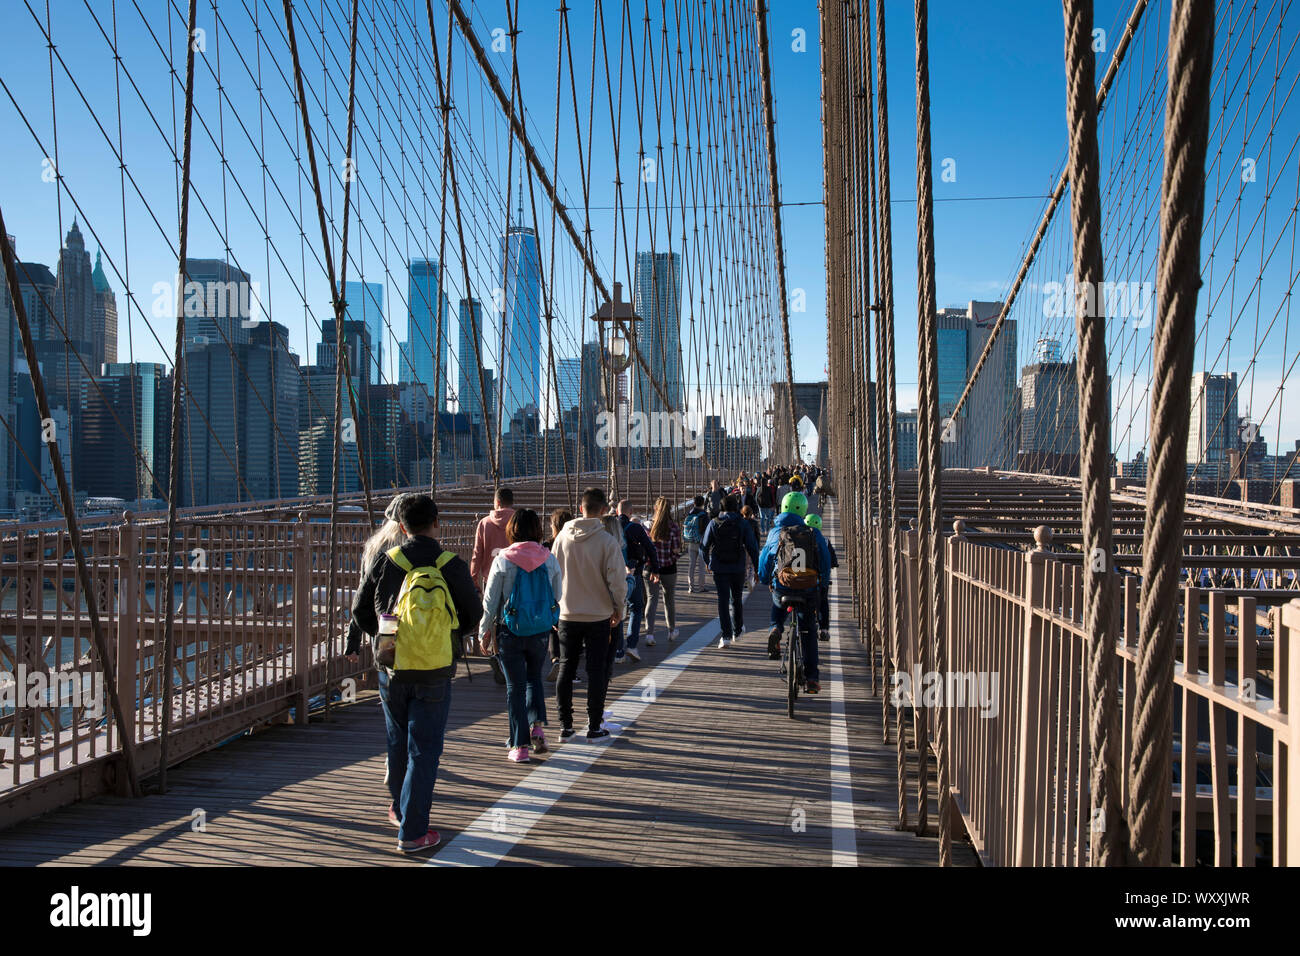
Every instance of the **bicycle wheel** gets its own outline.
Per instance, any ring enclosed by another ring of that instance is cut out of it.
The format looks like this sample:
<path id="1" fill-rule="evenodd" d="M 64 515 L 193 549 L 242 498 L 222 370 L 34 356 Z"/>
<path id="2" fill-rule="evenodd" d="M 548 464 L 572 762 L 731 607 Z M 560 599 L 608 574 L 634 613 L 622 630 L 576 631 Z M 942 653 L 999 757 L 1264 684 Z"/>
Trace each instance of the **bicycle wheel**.
<path id="1" fill-rule="evenodd" d="M 797 621 L 792 625 L 787 625 L 786 636 L 788 651 L 787 676 L 788 688 L 787 713 L 791 719 L 794 715 L 795 703 L 798 697 L 802 666 L 802 658 Z M 792 621 L 796 617 L 791 615 Z"/>

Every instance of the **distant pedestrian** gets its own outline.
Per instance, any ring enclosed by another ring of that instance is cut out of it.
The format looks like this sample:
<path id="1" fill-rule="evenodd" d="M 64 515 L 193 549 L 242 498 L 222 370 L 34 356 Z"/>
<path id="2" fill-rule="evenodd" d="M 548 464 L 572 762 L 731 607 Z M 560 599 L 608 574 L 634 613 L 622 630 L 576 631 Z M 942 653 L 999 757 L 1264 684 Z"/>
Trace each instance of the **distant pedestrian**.
<path id="1" fill-rule="evenodd" d="M 705 507 L 706 500 L 703 495 L 696 495 L 693 499 L 691 509 L 684 518 L 682 530 L 683 543 L 688 560 L 687 594 L 702 590 L 706 565 L 701 556 L 701 542 L 708 524 L 711 519 Z"/>
<path id="2" fill-rule="evenodd" d="M 628 499 L 622 499 L 618 505 L 618 516 L 624 532 L 627 569 L 632 578 L 631 589 L 627 599 L 629 620 L 625 651 L 626 655 L 638 663 L 641 659 L 638 644 L 647 601 L 645 573 L 658 573 L 660 567 L 654 545 L 646 529 L 635 517 Z"/>
<path id="3" fill-rule="evenodd" d="M 677 561 L 682 551 L 682 538 L 679 525 L 672 517 L 672 503 L 668 498 L 660 496 L 656 501 L 649 534 L 655 550 L 659 570 L 648 577 L 649 595 L 646 616 L 646 646 L 655 645 L 654 631 L 656 614 L 662 597 L 669 644 L 675 642 L 679 634 L 676 624 L 675 592 L 677 576 Z"/>
<path id="4" fill-rule="evenodd" d="M 716 518 L 722 511 L 722 506 L 727 493 L 722 487 L 719 480 L 715 479 L 711 483 L 711 489 L 707 495 L 707 508 L 710 518 Z"/>
<path id="5" fill-rule="evenodd" d="M 724 498 L 722 514 L 710 523 L 703 539 L 703 550 L 717 588 L 721 633 L 718 648 L 726 648 L 743 633 L 743 584 L 746 571 L 746 554 L 756 566 L 759 558 L 758 546 L 751 527 L 742 517 L 739 511 L 739 501 L 734 495 Z"/>

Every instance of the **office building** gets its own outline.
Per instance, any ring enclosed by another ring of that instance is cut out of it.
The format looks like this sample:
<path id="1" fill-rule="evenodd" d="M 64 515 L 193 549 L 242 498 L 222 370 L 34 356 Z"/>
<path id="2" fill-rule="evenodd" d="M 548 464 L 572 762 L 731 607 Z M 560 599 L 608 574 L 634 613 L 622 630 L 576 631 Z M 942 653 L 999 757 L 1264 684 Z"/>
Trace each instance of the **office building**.
<path id="1" fill-rule="evenodd" d="M 92 496 L 119 498 L 129 501 L 148 498 L 165 499 L 168 495 L 171 407 L 173 379 L 166 366 L 155 363 L 106 363 L 94 389 L 88 389 L 78 431 L 79 445 L 79 486 Z"/>
<path id="2" fill-rule="evenodd" d="M 383 312 L 384 284 L 361 281 L 347 281 L 344 288 L 345 312 L 345 330 L 353 326 L 359 326 L 365 329 L 365 350 L 362 356 L 350 354 L 349 361 L 358 363 L 350 367 L 367 370 L 361 377 L 366 383 L 377 384 L 382 382 L 384 326 Z M 332 337 L 326 336 L 326 341 L 333 341 Z"/>
<path id="3" fill-rule="evenodd" d="M 1221 375 L 1197 371 L 1191 378 L 1191 412 L 1186 456 L 1189 463 L 1227 463 L 1229 450 L 1237 450 L 1239 441 L 1238 384 L 1236 372 Z"/>

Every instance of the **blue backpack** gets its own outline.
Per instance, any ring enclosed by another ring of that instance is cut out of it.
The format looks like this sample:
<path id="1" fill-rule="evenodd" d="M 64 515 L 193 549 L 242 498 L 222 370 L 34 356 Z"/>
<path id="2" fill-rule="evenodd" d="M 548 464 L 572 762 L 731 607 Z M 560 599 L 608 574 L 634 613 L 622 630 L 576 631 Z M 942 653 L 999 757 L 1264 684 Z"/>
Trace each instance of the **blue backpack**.
<path id="1" fill-rule="evenodd" d="M 544 564 L 530 571 L 517 570 L 513 588 L 502 614 L 502 622 L 511 633 L 520 636 L 532 636 L 545 633 L 558 624 L 560 608 L 552 589 L 546 565 Z"/>
<path id="2" fill-rule="evenodd" d="M 683 531 L 683 540 L 693 542 L 699 542 L 702 538 L 703 531 L 701 526 L 706 525 L 709 520 L 708 512 L 703 510 L 689 514 L 685 519 Z"/>

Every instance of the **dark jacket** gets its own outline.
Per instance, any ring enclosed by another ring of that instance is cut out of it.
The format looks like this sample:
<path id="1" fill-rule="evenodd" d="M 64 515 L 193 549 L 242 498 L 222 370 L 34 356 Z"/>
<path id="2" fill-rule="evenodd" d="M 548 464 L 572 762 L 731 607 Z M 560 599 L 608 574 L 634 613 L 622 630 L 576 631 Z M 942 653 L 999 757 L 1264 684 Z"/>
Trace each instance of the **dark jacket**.
<path id="1" fill-rule="evenodd" d="M 625 543 L 625 555 L 627 555 L 627 566 L 634 567 L 634 573 L 641 573 L 648 563 L 651 572 L 657 573 L 662 569 L 657 559 L 655 546 L 648 532 L 640 522 L 631 520 L 627 515 L 620 515 L 619 519 L 624 531 Z M 634 562 L 631 557 L 640 551 L 639 557 Z"/>
<path id="2" fill-rule="evenodd" d="M 733 521 L 740 523 L 743 548 L 756 568 L 759 560 L 759 551 L 756 538 L 750 524 L 737 512 L 723 512 L 720 516 L 712 521 L 706 530 L 702 543 L 702 548 L 709 570 L 713 573 L 728 573 L 743 574 L 746 570 L 745 554 L 741 555 L 739 561 L 722 561 L 713 551 L 713 545 L 716 540 L 716 530 L 720 523 Z"/>
<path id="3" fill-rule="evenodd" d="M 721 512 L 723 502 L 728 493 L 725 489 L 719 489 L 715 491 L 710 491 L 706 493 L 706 508 L 711 517 L 716 518 Z"/>
<path id="4" fill-rule="evenodd" d="M 393 613 L 406 573 L 385 555 L 368 573 L 355 594 L 352 607 L 352 619 L 362 633 L 377 634 L 379 614 Z M 463 634 L 476 634 L 482 614 L 481 599 L 472 581 L 468 564 L 457 555 L 441 568 L 457 612 L 459 626 L 452 634 L 453 643 L 461 640 Z M 433 565 L 444 550 L 435 538 L 415 535 L 401 545 L 403 553 L 414 567 Z M 433 670 L 394 672 L 396 679 L 414 683 L 426 683 L 452 677 L 455 667 L 454 663 L 449 667 Z M 359 651 L 359 636 L 354 635 L 355 628 L 350 633 L 345 653 L 351 654 Z"/>

